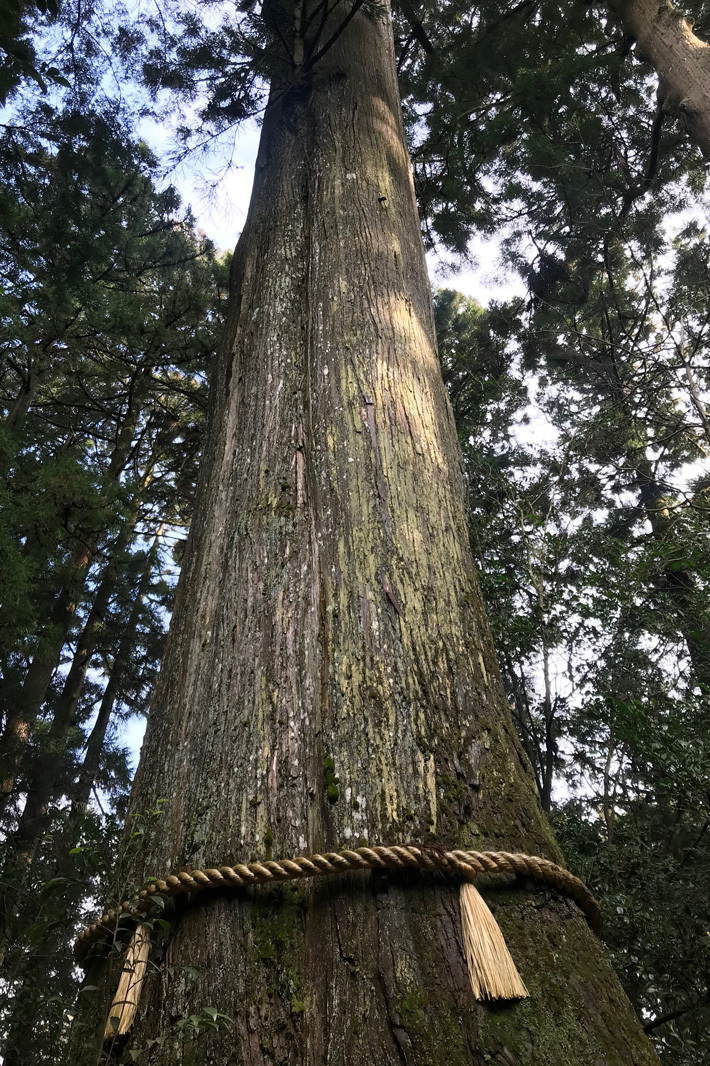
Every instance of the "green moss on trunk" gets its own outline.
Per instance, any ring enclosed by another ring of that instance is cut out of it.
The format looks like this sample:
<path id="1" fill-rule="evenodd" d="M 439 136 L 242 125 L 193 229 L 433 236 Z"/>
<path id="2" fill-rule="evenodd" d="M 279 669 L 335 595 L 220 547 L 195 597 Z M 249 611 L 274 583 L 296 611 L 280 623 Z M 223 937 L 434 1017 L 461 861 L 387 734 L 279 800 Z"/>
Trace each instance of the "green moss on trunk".
<path id="1" fill-rule="evenodd" d="M 212 407 L 201 482 L 168 644 L 134 788 L 132 810 L 148 810 L 160 794 L 170 798 L 159 825 L 148 826 L 132 873 L 136 879 L 184 864 L 217 865 L 272 853 L 279 857 L 362 842 L 394 843 L 421 838 L 452 845 L 514 849 L 558 857 L 504 698 L 469 550 L 458 442 L 435 351 L 431 299 L 399 106 L 390 20 L 363 7 L 326 55 L 303 93 L 275 84 L 265 119 L 250 212 L 235 255 L 229 331 L 213 377 Z M 194 1053 L 187 1034 L 174 1036 L 173 1023 L 206 1003 L 235 1021 L 205 1043 L 204 1062 L 228 1066 L 438 1066 L 442 1063 L 570 1066 L 570 1062 L 650 1065 L 654 1059 L 598 943 L 568 906 L 520 886 L 500 909 L 522 977 L 535 989 L 531 1003 L 500 1010 L 474 1004 L 462 949 L 457 887 L 439 878 L 372 873 L 198 900 L 177 922 L 131 1039 L 141 1046 L 170 1035 L 169 1044 L 152 1044 L 146 1066 L 175 1066 Z M 185 966 L 202 972 L 199 997 L 185 975 Z"/>

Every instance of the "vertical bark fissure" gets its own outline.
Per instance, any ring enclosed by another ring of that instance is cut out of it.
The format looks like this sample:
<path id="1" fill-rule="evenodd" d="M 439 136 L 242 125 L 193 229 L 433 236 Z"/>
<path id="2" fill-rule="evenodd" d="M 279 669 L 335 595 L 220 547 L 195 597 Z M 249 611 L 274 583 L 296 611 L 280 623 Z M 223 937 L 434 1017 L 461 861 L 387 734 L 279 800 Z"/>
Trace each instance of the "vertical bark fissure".
<path id="1" fill-rule="evenodd" d="M 612 0 L 611 7 L 620 17 L 626 30 L 636 40 L 638 54 L 655 68 L 659 77 L 659 93 L 665 107 L 678 116 L 705 156 L 710 158 L 710 46 L 695 35 L 691 26 L 679 10 L 667 0 Z"/>
<path id="2" fill-rule="evenodd" d="M 131 801 L 133 814 L 153 808 L 158 797 L 168 796 L 164 816 L 149 825 L 130 873 L 136 879 L 188 862 L 195 866 L 367 841 L 435 840 L 449 845 L 498 846 L 557 856 L 506 706 L 469 553 L 458 443 L 435 352 L 431 301 L 398 100 L 389 15 L 359 11 L 297 92 L 276 84 L 265 117 L 249 215 L 235 255 L 234 277 L 240 279 L 215 380 L 204 465 L 170 633 Z M 480 1010 L 473 1002 L 460 942 L 456 887 L 436 878 L 351 876 L 199 901 L 172 929 L 169 966 L 149 984 L 131 1043 L 166 1037 L 146 1053 L 151 1066 L 193 1061 L 304 1066 L 424 1066 L 440 1062 L 481 1066 L 508 1047 L 509 1064 L 567 1064 L 572 1047 L 583 1061 L 642 1065 L 655 1060 L 598 944 L 568 905 L 548 899 L 538 908 L 522 890 L 500 895 L 498 911 L 533 996 L 505 1013 Z M 206 1003 L 235 1020 L 201 1045 L 173 1024 Z M 201 968 L 199 988 L 185 976 L 185 966 Z"/>

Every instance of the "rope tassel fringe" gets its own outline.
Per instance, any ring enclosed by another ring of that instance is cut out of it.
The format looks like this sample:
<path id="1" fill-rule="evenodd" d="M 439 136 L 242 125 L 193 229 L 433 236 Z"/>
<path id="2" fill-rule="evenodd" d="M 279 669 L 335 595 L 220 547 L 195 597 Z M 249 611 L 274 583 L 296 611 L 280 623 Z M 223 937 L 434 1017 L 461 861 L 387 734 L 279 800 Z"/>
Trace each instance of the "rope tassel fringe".
<path id="1" fill-rule="evenodd" d="M 109 1014 L 104 1033 L 105 1040 L 126 1034 L 132 1025 L 139 1004 L 143 984 L 145 980 L 150 949 L 150 927 L 144 924 L 139 924 L 134 932 L 128 947 L 120 980 Z"/>
<path id="2" fill-rule="evenodd" d="M 464 879 L 460 894 L 464 943 L 473 992 L 477 999 L 517 999 L 529 996 L 511 958 L 498 925 L 471 881 L 479 874 L 531 877 L 573 900 L 580 907 L 593 931 L 601 937 L 602 921 L 599 905 L 585 885 L 567 870 L 544 858 L 519 853 L 448 850 L 424 845 L 412 844 L 389 846 L 375 845 L 283 859 L 197 870 L 189 868 L 163 878 L 151 878 L 135 896 L 123 900 L 115 909 L 105 912 L 76 938 L 75 953 L 82 961 L 94 944 L 152 910 L 154 894 L 162 900 L 189 894 L 191 899 L 205 890 L 233 888 L 342 873 L 353 870 L 414 867 L 425 870 L 442 871 Z M 127 957 L 105 1031 L 106 1039 L 127 1033 L 134 1020 L 145 979 L 150 948 L 148 925 L 139 924 L 130 942 Z"/>
<path id="3" fill-rule="evenodd" d="M 529 994 L 518 972 L 497 922 L 480 894 L 472 883 L 465 881 L 461 885 L 460 896 L 461 916 L 465 951 L 473 993 L 477 1000 L 514 999 L 526 998 Z"/>
<path id="4" fill-rule="evenodd" d="M 460 891 L 460 900 L 464 947 L 474 997 L 478 1000 L 509 1000 L 526 998 L 529 994 L 510 955 L 502 933 L 494 917 L 481 895 L 471 882 L 463 881 Z M 132 1026 L 140 1001 L 150 950 L 150 928 L 143 923 L 136 928 L 128 947 L 118 987 L 109 1014 L 104 1033 L 105 1040 L 126 1034 Z"/>

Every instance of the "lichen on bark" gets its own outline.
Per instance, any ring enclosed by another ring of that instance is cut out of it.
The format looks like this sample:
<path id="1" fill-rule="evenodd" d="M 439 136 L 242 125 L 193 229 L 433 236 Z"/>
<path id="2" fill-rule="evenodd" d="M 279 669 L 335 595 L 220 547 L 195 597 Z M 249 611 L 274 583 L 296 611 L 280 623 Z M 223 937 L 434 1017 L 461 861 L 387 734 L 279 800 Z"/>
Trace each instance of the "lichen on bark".
<path id="1" fill-rule="evenodd" d="M 136 813 L 169 796 L 160 824 L 149 824 L 131 874 L 136 880 L 189 863 L 196 867 L 367 842 L 423 840 L 522 850 L 558 858 L 504 699 L 468 545 L 460 452 L 436 356 L 430 293 L 398 100 L 390 19 L 361 9 L 297 93 L 275 84 L 264 124 L 249 215 L 235 255 L 229 328 L 212 380 L 212 406 L 200 487 L 161 676 L 155 694 L 131 804 Z M 565 1047 L 579 1047 L 584 1063 L 651 1064 L 654 1058 L 599 945 L 567 903 L 519 886 L 501 911 L 516 960 L 535 990 L 529 1006 L 494 1011 L 474 1004 L 461 945 L 457 887 L 438 877 L 372 873 L 201 899 L 178 914 L 156 979 L 150 981 L 129 1045 L 150 1066 L 198 1061 L 226 1066 L 300 1066 L 570 1063 Z M 207 1004 L 234 1020 L 230 1026 L 196 1037 L 178 1023 Z M 534 972 L 545 951 L 556 969 L 548 983 Z M 619 1037 L 604 1060 L 598 1050 L 617 1025 Z M 565 1045 L 553 1035 L 556 1017 L 567 1033 Z M 197 967 L 199 987 L 185 976 Z"/>

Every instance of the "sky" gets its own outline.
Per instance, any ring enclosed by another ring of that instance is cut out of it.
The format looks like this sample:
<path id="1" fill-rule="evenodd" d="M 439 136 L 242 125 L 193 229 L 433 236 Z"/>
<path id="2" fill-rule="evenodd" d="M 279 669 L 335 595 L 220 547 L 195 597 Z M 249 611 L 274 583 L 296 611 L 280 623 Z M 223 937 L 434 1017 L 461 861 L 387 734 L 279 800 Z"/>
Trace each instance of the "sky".
<path id="1" fill-rule="evenodd" d="M 250 197 L 259 138 L 259 125 L 255 122 L 246 122 L 235 134 L 233 165 L 226 172 L 219 153 L 198 163 L 192 157 L 178 169 L 165 169 L 164 181 L 179 188 L 184 204 L 191 206 L 198 227 L 223 251 L 234 247 L 245 222 Z M 522 278 L 504 270 L 500 260 L 500 240 L 475 237 L 469 249 L 469 264 L 453 269 L 432 252 L 427 256 L 433 288 L 454 288 L 486 305 L 492 300 L 504 301 L 525 294 L 526 288 Z M 541 461 L 545 462 L 545 444 L 554 443 L 557 434 L 536 402 L 536 381 L 529 379 L 530 399 L 527 422 L 518 426 L 518 438 L 521 444 L 539 446 Z M 172 131 L 156 123 L 145 121 L 141 133 L 160 158 L 167 160 L 170 156 Z M 120 738 L 131 753 L 131 760 L 136 766 L 145 729 L 145 718 L 136 716 L 124 724 Z M 551 663 L 555 693 L 564 696 L 572 696 L 567 662 L 554 655 Z M 556 799 L 569 794 L 563 780 L 557 780 Z"/>
<path id="2" fill-rule="evenodd" d="M 260 131 L 256 122 L 247 122 L 237 131 L 233 167 L 224 174 L 218 163 L 213 168 L 183 165 L 178 169 L 166 172 L 165 182 L 177 186 L 185 204 L 191 207 L 199 228 L 222 250 L 233 248 L 244 224 L 249 204 Z M 525 287 L 521 279 L 503 271 L 499 261 L 498 241 L 475 238 L 468 249 L 474 265 L 453 270 L 434 253 L 429 253 L 427 258 L 432 287 L 454 288 L 486 305 L 491 299 L 506 300 L 525 293 Z M 145 730 L 145 718 L 136 716 L 125 723 L 121 733 L 122 741 L 130 750 L 135 768 Z M 156 122 L 143 122 L 141 133 L 157 154 L 167 154 L 170 147 L 169 136 Z"/>
<path id="3" fill-rule="evenodd" d="M 191 206 L 198 228 L 223 251 L 236 245 L 245 220 L 252 189 L 260 129 L 256 122 L 246 122 L 236 132 L 236 143 L 232 167 L 225 173 L 219 161 L 200 166 L 188 163 L 166 171 L 164 180 L 178 189 L 185 205 Z M 455 270 L 433 252 L 426 256 L 433 287 L 455 289 L 485 305 L 494 298 L 503 301 L 526 292 L 522 279 L 503 270 L 499 260 L 498 241 L 475 238 L 468 249 L 472 264 Z M 131 751 L 133 766 L 137 765 L 145 730 L 145 717 L 133 716 L 120 731 L 120 739 Z M 159 157 L 166 158 L 171 148 L 171 132 L 147 119 L 141 126 L 141 134 Z M 539 435 L 539 425 L 528 428 L 529 432 Z"/>
<path id="4" fill-rule="evenodd" d="M 204 166 L 185 164 L 178 169 L 167 172 L 165 180 L 179 189 L 185 203 L 191 206 L 200 229 L 222 250 L 233 248 L 243 226 L 248 207 L 259 140 L 259 126 L 254 120 L 243 124 L 235 135 L 234 165 L 225 173 L 218 161 Z M 454 269 L 433 252 L 427 256 L 432 287 L 454 288 L 486 305 L 491 299 L 506 300 L 525 293 L 523 280 L 501 269 L 498 240 L 477 237 L 470 243 L 469 252 L 473 265 Z M 170 146 L 167 134 L 156 122 L 143 124 L 143 135 L 158 154 L 167 153 Z"/>

